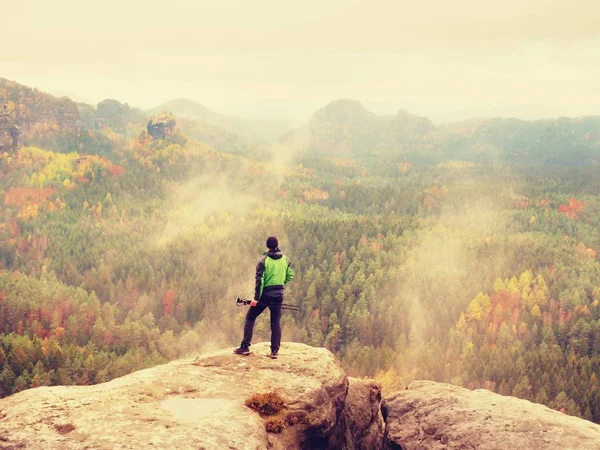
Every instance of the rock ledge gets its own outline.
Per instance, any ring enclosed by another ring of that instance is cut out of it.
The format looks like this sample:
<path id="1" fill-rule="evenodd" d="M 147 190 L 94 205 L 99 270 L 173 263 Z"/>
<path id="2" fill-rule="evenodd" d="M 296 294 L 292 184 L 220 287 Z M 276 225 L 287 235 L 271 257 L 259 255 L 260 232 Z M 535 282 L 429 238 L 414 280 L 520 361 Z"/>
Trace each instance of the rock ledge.
<path id="1" fill-rule="evenodd" d="M 499 395 L 483 389 L 471 391 L 467 389 L 447 384 L 425 381 L 418 381 L 410 384 L 406 390 L 398 392 L 386 398 L 382 403 L 382 410 L 386 423 L 384 448 L 399 450 L 463 450 L 467 449 L 490 450 L 506 449 L 541 450 L 600 450 L 600 426 L 582 419 L 566 415 L 543 406 L 513 397 Z"/>
<path id="2" fill-rule="evenodd" d="M 269 346 L 265 343 L 252 346 L 253 354 L 245 357 L 235 355 L 228 349 L 139 371 L 103 384 L 91 386 L 62 386 L 31 389 L 0 400 L 0 449 L 112 449 L 166 448 L 173 449 L 244 449 L 345 448 L 361 448 L 345 441 L 352 433 L 335 428 L 348 423 L 354 428 L 354 434 L 377 440 L 376 430 L 382 431 L 381 423 L 373 425 L 373 411 L 380 408 L 376 393 L 372 396 L 375 403 L 365 402 L 352 410 L 363 408 L 367 423 L 362 425 L 344 418 L 344 407 L 349 388 L 349 380 L 332 353 L 325 349 L 294 343 L 284 343 L 278 360 L 268 358 Z M 280 418 L 295 415 L 299 420 L 279 433 L 266 433 L 266 419 L 243 404 L 254 393 L 277 391 L 287 403 Z"/>

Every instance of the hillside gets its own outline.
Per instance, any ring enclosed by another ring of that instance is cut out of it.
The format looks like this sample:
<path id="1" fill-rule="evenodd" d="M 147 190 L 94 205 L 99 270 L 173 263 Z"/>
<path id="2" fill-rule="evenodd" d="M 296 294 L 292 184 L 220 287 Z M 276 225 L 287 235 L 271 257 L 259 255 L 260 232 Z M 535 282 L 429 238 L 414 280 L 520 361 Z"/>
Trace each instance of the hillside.
<path id="1" fill-rule="evenodd" d="M 180 128 L 186 135 L 200 142 L 204 143 L 220 152 L 249 157 L 267 159 L 268 153 L 264 147 L 260 146 L 254 146 L 247 141 L 223 129 L 198 120 L 190 120 L 177 118 L 177 121 Z"/>
<path id="2" fill-rule="evenodd" d="M 201 122 L 195 127 L 210 127 L 215 131 L 219 129 L 230 135 L 237 136 L 250 144 L 254 146 L 263 145 L 274 141 L 281 135 L 293 127 L 293 123 L 284 120 L 247 119 L 232 117 L 217 113 L 207 108 L 200 104 L 188 99 L 180 98 L 165 103 L 147 111 L 150 114 L 156 114 L 162 111 L 168 111 L 172 113 L 176 116 L 194 122 Z"/>
<path id="3" fill-rule="evenodd" d="M 55 145 L 59 142 L 76 141 L 81 132 L 81 122 L 77 106 L 73 101 L 67 98 L 57 98 L 45 93 L 2 78 L 0 78 L 0 129 L 0 150 L 5 151 L 11 150 L 15 151 L 21 144 L 42 143 L 50 146 Z"/>
<path id="4" fill-rule="evenodd" d="M 246 308 L 235 307 L 234 298 L 252 295 L 255 268 L 267 235 L 277 235 L 297 274 L 286 293 L 286 301 L 301 305 L 301 311 L 282 316 L 284 339 L 330 349 L 351 377 L 374 376 L 388 394 L 419 378 L 518 397 L 600 423 L 600 196 L 600 173 L 593 164 L 559 164 L 534 157 L 515 142 L 514 128 L 552 125 L 490 120 L 434 129 L 428 120 L 402 112 L 390 117 L 375 117 L 355 102 L 341 102 L 317 117 L 319 122 L 352 124 L 335 130 L 338 136 L 379 137 L 360 123 L 399 134 L 408 144 L 396 161 L 364 151 L 359 158 L 305 157 L 301 165 L 259 162 L 215 150 L 186 136 L 175 117 L 166 113 L 150 121 L 120 120 L 136 113 L 126 105 L 108 101 L 108 120 L 78 137 L 66 133 L 62 144 L 50 128 L 45 141 L 58 147 L 27 145 L 0 154 L 0 394 L 4 397 L 38 386 L 97 384 L 198 351 L 238 345 Z M 527 146 L 540 145 L 556 157 L 567 157 L 547 143 L 564 142 L 564 149 L 594 148 L 594 118 L 563 120 L 545 142 L 526 141 Z M 486 140 L 508 149 L 521 149 L 507 165 L 482 146 L 479 159 L 465 142 Z M 256 340 L 269 339 L 268 317 L 257 321 Z M 81 123 L 96 123 L 96 107 L 89 106 L 89 117 L 81 113 Z M 419 136 L 436 140 L 433 149 L 420 150 Z M 590 129 L 589 136 L 581 141 L 581 130 Z M 524 155 L 526 163 L 518 164 L 517 155 Z"/>
<path id="5" fill-rule="evenodd" d="M 498 118 L 471 120 L 463 123 L 449 124 L 436 127 L 428 118 L 415 116 L 403 110 L 392 116 L 379 116 L 365 109 L 361 102 L 347 99 L 332 102 L 315 113 L 307 126 L 287 134 L 282 138 L 283 142 L 293 145 L 306 157 L 350 158 L 372 163 L 383 159 L 387 163 L 407 162 L 436 164 L 445 159 L 463 158 L 480 163 L 523 164 L 531 165 L 544 163 L 578 165 L 597 164 L 600 159 L 600 117 L 592 117 L 548 119 L 531 122 L 515 119 L 502 119 Z"/>
<path id="6" fill-rule="evenodd" d="M 145 115 L 140 110 L 111 99 L 106 99 L 94 106 L 82 103 L 77 103 L 66 97 L 58 98 L 44 92 L 4 79 L 0 79 L 0 105 L 4 105 L 0 111 L 0 150 L 15 152 L 20 146 L 37 146 L 56 151 L 63 152 L 84 150 L 89 153 L 109 153 L 122 142 L 131 133 L 133 128 L 139 129 L 146 119 Z"/>

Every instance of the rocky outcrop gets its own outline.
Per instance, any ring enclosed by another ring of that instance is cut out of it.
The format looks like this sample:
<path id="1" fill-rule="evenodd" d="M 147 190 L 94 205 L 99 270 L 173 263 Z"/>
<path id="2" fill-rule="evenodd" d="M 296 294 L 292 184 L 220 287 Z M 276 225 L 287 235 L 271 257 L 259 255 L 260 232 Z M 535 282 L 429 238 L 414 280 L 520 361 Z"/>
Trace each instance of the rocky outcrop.
<path id="1" fill-rule="evenodd" d="M 72 139 L 79 138 L 81 131 L 81 122 L 77 105 L 71 100 L 67 98 L 58 98 L 38 90 L 30 88 L 8 80 L 0 78 L 0 150 L 6 151 L 8 150 L 15 151 L 22 145 L 46 143 L 56 144 L 56 136 L 68 136 Z"/>
<path id="2" fill-rule="evenodd" d="M 468 449 L 489 450 L 507 449 L 548 450 L 600 450 L 600 426 L 584 420 L 566 415 L 538 404 L 508 396 L 502 396 L 483 389 L 472 391 L 459 387 L 435 382 L 419 381 L 409 385 L 407 389 L 385 399 L 382 403 L 382 410 L 386 423 L 384 449 L 405 450 L 464 450 Z"/>
<path id="3" fill-rule="evenodd" d="M 13 123 L 12 119 L 6 111 L 0 111 L 0 152 L 5 152 L 10 151 L 15 152 L 19 148 L 21 132 L 19 127 Z"/>
<path id="4" fill-rule="evenodd" d="M 147 131 L 149 135 L 156 139 L 164 139 L 165 137 L 174 133 L 176 124 L 174 117 L 171 113 L 163 113 L 155 117 L 150 120 L 147 125 Z"/>
<path id="5" fill-rule="evenodd" d="M 330 448 L 352 450 L 381 450 L 383 442 L 382 438 L 384 430 L 384 424 L 379 405 L 381 401 L 381 387 L 372 380 L 361 380 L 349 377 L 349 387 L 343 410 L 336 428 L 336 434 L 329 440 Z"/>
<path id="6" fill-rule="evenodd" d="M 329 350 L 286 342 L 282 347 L 278 361 L 268 358 L 268 343 L 252 346 L 253 354 L 247 357 L 236 356 L 228 349 L 147 369 L 96 386 L 42 387 L 21 392 L 0 401 L 0 449 L 135 449 L 139 448 L 176 449 L 274 449 L 377 448 L 370 445 L 382 441 L 382 424 L 378 416 L 380 393 L 378 387 L 372 383 L 349 379 Z M 253 394 L 262 394 L 275 391 L 285 401 L 285 407 L 275 415 L 262 417 L 244 404 Z M 354 439 L 363 443 L 351 448 L 344 444 Z M 278 432 L 266 432 L 267 427 Z"/>
<path id="7" fill-rule="evenodd" d="M 381 389 L 374 381 L 348 378 L 329 350 L 293 343 L 284 343 L 278 361 L 268 358 L 269 344 L 253 345 L 253 354 L 246 357 L 236 356 L 228 349 L 147 369 L 96 386 L 44 387 L 27 390 L 0 400 L 0 450 L 33 449 L 58 450 L 110 450 L 147 448 L 166 449 L 245 449 L 444 450 L 494 450 L 510 448 L 533 450 L 600 450 L 600 426 L 524 400 L 498 395 L 486 390 L 471 390 L 446 384 L 424 381 L 414 382 L 406 389 L 381 400 Z"/>
<path id="8" fill-rule="evenodd" d="M 184 98 L 178 98 L 146 111 L 149 115 L 155 115 L 167 111 L 172 113 L 177 119 L 178 125 L 184 127 L 187 135 L 188 130 L 194 130 L 195 134 L 202 136 L 195 138 L 216 148 L 213 144 L 199 137 L 211 139 L 237 141 L 237 145 L 249 147 L 261 146 L 268 142 L 273 142 L 283 134 L 293 128 L 293 122 L 284 118 L 271 119 L 251 118 L 244 118 L 228 116 L 217 113 L 194 101 Z"/>

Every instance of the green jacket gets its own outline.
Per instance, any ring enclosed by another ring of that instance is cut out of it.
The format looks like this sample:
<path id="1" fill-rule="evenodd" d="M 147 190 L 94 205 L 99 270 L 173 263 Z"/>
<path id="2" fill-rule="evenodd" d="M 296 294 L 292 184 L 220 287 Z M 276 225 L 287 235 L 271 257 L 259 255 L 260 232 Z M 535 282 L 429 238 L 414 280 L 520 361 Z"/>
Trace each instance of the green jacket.
<path id="1" fill-rule="evenodd" d="M 256 267 L 255 299 L 259 299 L 263 294 L 268 292 L 270 296 L 278 296 L 283 294 L 285 284 L 293 280 L 294 276 L 290 260 L 278 249 L 267 251 L 259 261 Z"/>

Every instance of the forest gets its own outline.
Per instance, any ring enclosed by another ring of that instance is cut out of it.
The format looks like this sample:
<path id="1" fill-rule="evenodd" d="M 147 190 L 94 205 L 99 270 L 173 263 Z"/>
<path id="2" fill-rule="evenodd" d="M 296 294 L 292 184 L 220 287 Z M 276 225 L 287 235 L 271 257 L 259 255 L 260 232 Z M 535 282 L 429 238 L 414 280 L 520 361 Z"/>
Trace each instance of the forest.
<path id="1" fill-rule="evenodd" d="M 246 308 L 235 306 L 235 298 L 252 296 L 255 264 L 264 250 L 266 237 L 276 234 L 297 275 L 286 291 L 286 302 L 300 305 L 301 313 L 286 312 L 283 317 L 283 340 L 323 346 L 335 353 L 350 376 L 377 378 L 387 394 L 416 379 L 428 379 L 520 397 L 600 424 L 600 138 L 593 132 L 597 118 L 528 123 L 492 120 L 460 138 L 419 119 L 410 127 L 405 116 L 396 118 L 393 126 L 405 139 L 390 138 L 390 128 L 367 116 L 375 131 L 367 137 L 355 123 L 344 123 L 345 114 L 316 114 L 311 123 L 315 145 L 255 147 L 209 126 L 185 122 L 185 130 L 197 130 L 193 137 L 180 130 L 157 136 L 149 133 L 141 112 L 109 101 L 97 106 L 79 105 L 80 119 L 61 129 L 60 119 L 53 126 L 24 128 L 20 149 L 0 153 L 0 397 L 38 386 L 98 383 L 177 358 L 239 344 Z M 11 120 L 33 116 L 38 99 L 48 117 L 48 95 L 6 83 L 0 93 L 11 100 Z M 269 320 L 257 320 L 255 341 L 269 340 Z M 223 151 L 230 141 L 235 144 L 230 152 Z M 327 155 L 328 144 L 339 147 Z M 196 140 L 210 134 L 210 142 Z"/>

